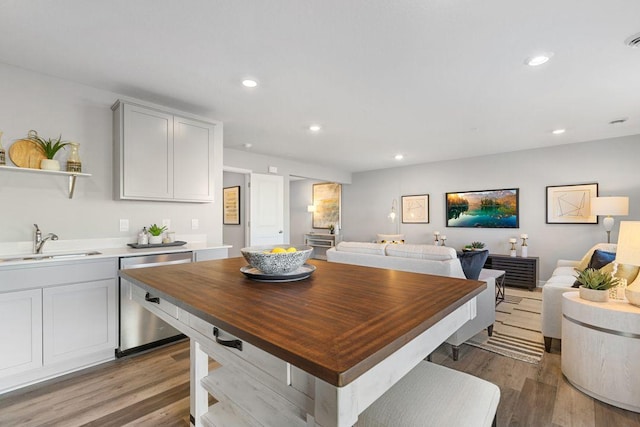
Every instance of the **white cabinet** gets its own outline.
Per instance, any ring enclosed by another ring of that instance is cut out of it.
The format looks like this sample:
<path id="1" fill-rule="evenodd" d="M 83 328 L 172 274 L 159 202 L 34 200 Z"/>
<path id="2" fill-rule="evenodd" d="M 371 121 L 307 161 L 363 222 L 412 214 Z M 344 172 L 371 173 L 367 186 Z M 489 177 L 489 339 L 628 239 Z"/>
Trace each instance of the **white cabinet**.
<path id="1" fill-rule="evenodd" d="M 42 363 L 42 293 L 40 289 L 0 293 L 0 341 L 5 350 L 0 352 L 0 377 L 8 376 L 40 367 Z"/>
<path id="2" fill-rule="evenodd" d="M 341 235 L 332 234 L 316 233 L 312 233 L 304 234 L 304 239 L 305 245 L 310 246 L 313 248 L 312 258 L 325 260 L 327 259 L 326 252 L 329 248 L 336 246 L 341 240 Z"/>
<path id="3" fill-rule="evenodd" d="M 103 258 L 88 260 L 34 263 L 26 265 L 0 267 L 0 341 L 5 351 L 0 351 L 0 393 L 32 383 L 113 359 L 117 345 L 117 258 Z"/>
<path id="4" fill-rule="evenodd" d="M 222 132 L 216 132 L 216 127 L 222 124 L 197 119 L 152 107 L 124 101 L 117 101 L 112 108 L 114 112 L 114 167 L 116 199 L 197 202 L 209 202 L 214 200 L 215 153 L 216 139 Z"/>
<path id="5" fill-rule="evenodd" d="M 112 351 L 117 345 L 116 314 L 116 289 L 114 280 L 109 279 L 48 288 L 43 289 L 44 351 L 44 363 L 47 364 L 82 356 L 102 351 Z"/>

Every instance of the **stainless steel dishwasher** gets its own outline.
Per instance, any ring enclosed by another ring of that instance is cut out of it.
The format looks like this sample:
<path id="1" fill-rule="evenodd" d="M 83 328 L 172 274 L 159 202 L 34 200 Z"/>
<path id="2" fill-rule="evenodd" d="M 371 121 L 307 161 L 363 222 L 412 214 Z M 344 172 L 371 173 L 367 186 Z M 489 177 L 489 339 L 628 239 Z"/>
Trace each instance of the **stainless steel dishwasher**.
<path id="1" fill-rule="evenodd" d="M 131 299 L 131 283 L 124 279 L 120 278 L 119 289 L 119 346 L 115 353 L 118 358 L 185 338 L 180 332 Z M 127 269 L 153 267 L 163 265 L 179 264 L 192 262 L 192 252 L 177 253 L 126 257 L 120 258 L 120 269 Z"/>

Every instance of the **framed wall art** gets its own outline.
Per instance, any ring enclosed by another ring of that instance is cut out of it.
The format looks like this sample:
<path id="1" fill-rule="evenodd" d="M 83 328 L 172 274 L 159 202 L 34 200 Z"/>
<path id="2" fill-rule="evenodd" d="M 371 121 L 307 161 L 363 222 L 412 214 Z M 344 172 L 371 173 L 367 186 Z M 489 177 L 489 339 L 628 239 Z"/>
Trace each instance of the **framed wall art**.
<path id="1" fill-rule="evenodd" d="M 340 225 L 341 221 L 341 184 L 335 183 L 322 183 L 318 184 L 313 184 L 313 204 L 315 208 L 313 215 L 313 223 L 311 227 L 321 229 L 328 229 L 330 225 Z"/>
<path id="2" fill-rule="evenodd" d="M 240 225 L 240 186 L 234 186 L 230 187 L 223 188 L 223 225 Z"/>
<path id="3" fill-rule="evenodd" d="M 519 228 L 519 188 L 512 189 L 505 189 L 446 193 L 446 203 L 447 227 L 492 228 Z"/>
<path id="4" fill-rule="evenodd" d="M 424 224 L 429 223 L 429 194 L 423 195 L 410 195 L 401 197 L 402 203 L 402 223 L 409 224 L 413 223 L 420 224 Z"/>
<path id="5" fill-rule="evenodd" d="M 546 186 L 546 223 L 551 224 L 598 224 L 598 217 L 595 215 L 591 215 L 591 198 L 598 196 L 598 183 L 591 183 L 589 184 L 580 184 L 557 186 Z"/>

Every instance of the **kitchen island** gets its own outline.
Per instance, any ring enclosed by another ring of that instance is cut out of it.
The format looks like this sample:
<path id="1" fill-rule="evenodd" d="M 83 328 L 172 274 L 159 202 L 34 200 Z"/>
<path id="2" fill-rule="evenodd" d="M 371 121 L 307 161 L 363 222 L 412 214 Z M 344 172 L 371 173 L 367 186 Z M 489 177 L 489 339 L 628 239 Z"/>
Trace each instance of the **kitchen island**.
<path id="1" fill-rule="evenodd" d="M 317 269 L 308 280 L 287 283 L 266 283 L 249 280 L 238 270 L 247 264 L 242 257 L 197 263 L 121 271 L 120 275 L 135 284 L 131 297 L 191 338 L 191 412 L 193 425 L 228 425 L 235 424 L 348 426 L 356 423 L 358 415 L 468 320 L 475 317 L 475 296 L 487 287 L 484 282 L 309 260 Z M 208 373 L 207 356 L 214 358 L 223 366 Z M 212 394 L 219 402 L 208 408 L 208 394 Z"/>

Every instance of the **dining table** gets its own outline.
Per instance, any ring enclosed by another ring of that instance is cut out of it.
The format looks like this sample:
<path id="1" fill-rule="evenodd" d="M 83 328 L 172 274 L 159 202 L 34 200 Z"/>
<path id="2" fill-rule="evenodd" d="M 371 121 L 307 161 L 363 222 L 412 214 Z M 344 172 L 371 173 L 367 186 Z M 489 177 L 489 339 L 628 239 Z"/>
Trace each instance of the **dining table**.
<path id="1" fill-rule="evenodd" d="M 486 288 L 486 283 L 479 281 L 308 259 L 304 266 L 310 273 L 289 281 L 245 274 L 248 264 L 242 257 L 120 271 L 120 276 L 133 284 L 129 297 L 179 330 L 190 338 L 191 378 L 190 400 L 191 424 L 195 426 L 231 425 L 300 426 L 351 426 L 357 423 L 358 416 L 465 323 L 476 316 L 476 296 Z M 219 363 L 211 369 L 211 358 Z"/>

